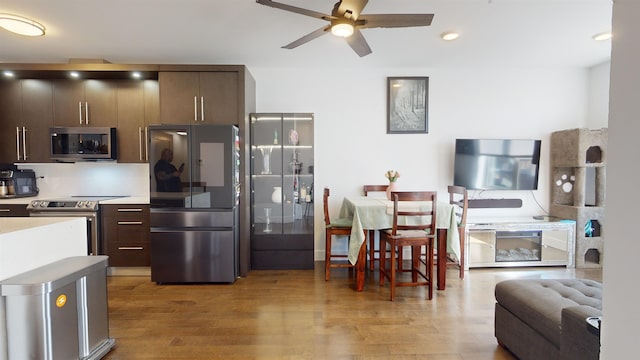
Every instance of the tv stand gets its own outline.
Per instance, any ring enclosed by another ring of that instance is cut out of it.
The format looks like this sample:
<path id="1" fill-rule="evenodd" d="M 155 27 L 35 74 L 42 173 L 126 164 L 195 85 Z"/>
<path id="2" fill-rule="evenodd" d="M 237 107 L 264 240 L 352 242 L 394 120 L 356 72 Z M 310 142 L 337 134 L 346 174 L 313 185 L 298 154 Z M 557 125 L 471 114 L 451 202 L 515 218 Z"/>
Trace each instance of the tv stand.
<path id="1" fill-rule="evenodd" d="M 546 217 L 545 220 L 537 220 L 530 217 L 526 218 L 474 220 L 468 221 L 465 233 L 465 249 L 467 255 L 465 259 L 465 268 L 498 267 L 565 266 L 570 269 L 575 267 L 574 255 L 575 251 L 575 222 L 571 220 L 564 220 Z"/>

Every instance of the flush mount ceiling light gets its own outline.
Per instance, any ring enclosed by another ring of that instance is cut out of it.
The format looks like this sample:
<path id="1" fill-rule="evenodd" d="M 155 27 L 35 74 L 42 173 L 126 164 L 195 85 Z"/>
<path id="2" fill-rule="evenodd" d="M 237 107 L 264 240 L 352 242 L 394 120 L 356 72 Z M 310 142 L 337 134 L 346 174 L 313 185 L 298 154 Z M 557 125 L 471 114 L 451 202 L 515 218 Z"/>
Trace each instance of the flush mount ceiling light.
<path id="1" fill-rule="evenodd" d="M 41 24 L 35 21 L 21 16 L 3 13 L 0 13 L 0 27 L 17 34 L 28 36 L 41 36 L 45 34 L 45 27 Z"/>
<path id="2" fill-rule="evenodd" d="M 455 32 L 445 32 L 441 34 L 441 38 L 446 41 L 450 41 L 455 40 L 459 38 L 459 33 Z"/>
<path id="3" fill-rule="evenodd" d="M 592 36 L 592 39 L 596 41 L 603 41 L 608 40 L 612 38 L 612 33 L 610 32 L 601 32 L 603 33 L 594 34 L 596 35 Z"/>

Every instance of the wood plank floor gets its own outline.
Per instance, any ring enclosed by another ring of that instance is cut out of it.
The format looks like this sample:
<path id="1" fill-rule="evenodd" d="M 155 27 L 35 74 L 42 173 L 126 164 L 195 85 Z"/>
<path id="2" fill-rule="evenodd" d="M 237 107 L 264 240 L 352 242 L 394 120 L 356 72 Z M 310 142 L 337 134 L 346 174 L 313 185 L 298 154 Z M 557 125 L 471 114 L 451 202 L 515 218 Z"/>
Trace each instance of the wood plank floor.
<path id="1" fill-rule="evenodd" d="M 325 282 L 323 262 L 317 262 L 315 270 L 299 271 L 252 271 L 232 285 L 157 285 L 145 276 L 113 276 L 108 278 L 110 336 L 116 339 L 116 346 L 103 358 L 107 360 L 155 359 L 412 359 L 459 360 L 513 359 L 512 355 L 497 346 L 493 333 L 494 302 L 493 291 L 497 281 L 514 278 L 587 278 L 601 281 L 603 271 L 596 269 L 534 268 L 520 269 L 472 269 L 463 280 L 457 279 L 457 270 L 452 269 L 447 272 L 447 290 L 435 291 L 433 301 L 426 300 L 423 288 L 399 288 L 394 302 L 389 302 L 389 286 L 379 287 L 377 273 L 367 278 L 364 292 L 354 292 L 355 276 L 347 269 L 334 269 L 330 282 Z"/>

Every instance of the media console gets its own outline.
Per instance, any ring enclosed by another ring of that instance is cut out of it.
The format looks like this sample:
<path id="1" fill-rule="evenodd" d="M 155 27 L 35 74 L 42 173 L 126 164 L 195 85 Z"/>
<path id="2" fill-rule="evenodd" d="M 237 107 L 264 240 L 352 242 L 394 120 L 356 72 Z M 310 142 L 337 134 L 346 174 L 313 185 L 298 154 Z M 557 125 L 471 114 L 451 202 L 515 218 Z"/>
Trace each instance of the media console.
<path id="1" fill-rule="evenodd" d="M 564 266 L 571 268 L 575 267 L 575 221 L 544 217 L 544 221 L 531 218 L 475 220 L 467 222 L 465 233 L 465 245 L 466 249 L 465 268 L 496 267 Z"/>

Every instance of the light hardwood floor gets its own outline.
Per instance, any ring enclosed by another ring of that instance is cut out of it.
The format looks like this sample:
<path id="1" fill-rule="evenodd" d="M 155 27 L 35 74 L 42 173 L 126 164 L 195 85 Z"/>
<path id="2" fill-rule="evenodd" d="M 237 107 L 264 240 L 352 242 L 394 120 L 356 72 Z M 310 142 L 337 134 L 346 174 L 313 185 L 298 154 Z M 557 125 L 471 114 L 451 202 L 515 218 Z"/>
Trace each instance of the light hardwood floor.
<path id="1" fill-rule="evenodd" d="M 114 276 L 108 278 L 110 336 L 116 339 L 116 346 L 103 360 L 157 359 L 414 359 L 461 360 L 513 359 L 512 355 L 498 346 L 493 334 L 494 286 L 498 281 L 514 278 L 587 278 L 601 281 L 602 270 L 576 270 L 560 268 L 494 269 L 472 269 L 463 280 L 458 279 L 456 269 L 448 270 L 446 291 L 434 291 L 433 301 L 426 300 L 424 288 L 398 288 L 394 303 L 389 301 L 389 286 L 378 286 L 378 275 L 368 276 L 364 292 L 354 292 L 354 275 L 347 269 L 333 269 L 330 282 L 324 282 L 324 265 L 318 262 L 314 271 L 252 271 L 232 285 L 157 285 L 144 276 Z"/>

